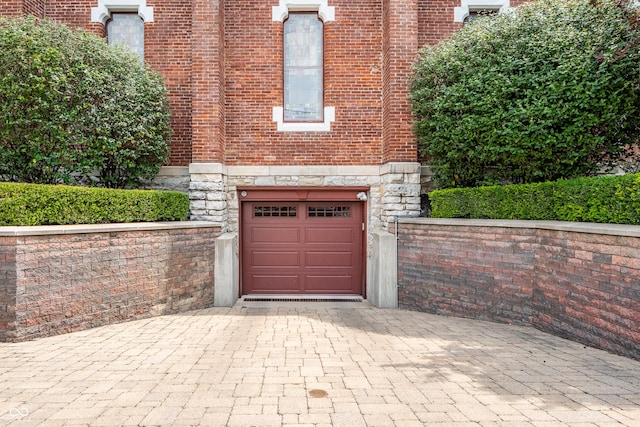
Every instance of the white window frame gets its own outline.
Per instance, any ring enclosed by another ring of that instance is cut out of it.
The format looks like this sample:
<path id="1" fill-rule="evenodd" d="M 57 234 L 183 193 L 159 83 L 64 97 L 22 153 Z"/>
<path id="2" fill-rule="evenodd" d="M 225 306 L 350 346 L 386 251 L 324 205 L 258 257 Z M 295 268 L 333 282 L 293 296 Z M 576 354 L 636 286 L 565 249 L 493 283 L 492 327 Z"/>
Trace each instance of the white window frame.
<path id="1" fill-rule="evenodd" d="M 469 15 L 471 11 L 487 9 L 497 10 L 500 14 L 510 9 L 510 0 L 461 0 L 461 6 L 457 7 L 454 7 L 454 22 L 463 23 L 464 21 Z"/>
<path id="2" fill-rule="evenodd" d="M 325 23 L 335 20 L 335 7 L 328 5 L 328 0 L 279 0 L 279 6 L 272 6 L 272 21 L 284 23 L 290 12 L 317 12 L 320 19 Z M 274 106 L 272 109 L 272 119 L 277 125 L 277 131 L 282 132 L 327 132 L 331 130 L 331 123 L 335 121 L 335 107 L 323 107 L 323 113 L 324 121 L 320 123 L 288 122 L 284 122 L 284 110 L 283 106 Z"/>
<path id="3" fill-rule="evenodd" d="M 91 7 L 91 22 L 97 22 L 105 25 L 110 18 L 112 12 L 136 12 L 142 19 L 145 23 L 150 22 L 154 22 L 154 8 L 146 5 L 146 0 L 98 0 L 98 7 Z"/>
<path id="4" fill-rule="evenodd" d="M 272 20 L 278 22 L 284 22 L 288 16 L 289 12 L 317 12 L 320 19 L 325 23 L 335 20 L 335 7 L 332 6 L 328 6 L 328 0 L 280 0 L 279 5 L 272 7 Z"/>

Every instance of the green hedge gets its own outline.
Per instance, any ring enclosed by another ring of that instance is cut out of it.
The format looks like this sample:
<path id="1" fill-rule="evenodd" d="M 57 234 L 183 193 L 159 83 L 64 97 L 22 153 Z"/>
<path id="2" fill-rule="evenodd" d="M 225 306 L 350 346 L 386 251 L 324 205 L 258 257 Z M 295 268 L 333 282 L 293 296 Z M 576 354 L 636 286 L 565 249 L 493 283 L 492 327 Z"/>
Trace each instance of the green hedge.
<path id="1" fill-rule="evenodd" d="M 541 220 L 555 220 L 585 222 L 628 224 L 640 224 L 640 173 L 631 175 L 573 179 L 545 183 L 437 190 L 429 194 L 432 210 L 430 216 L 440 218 L 477 218 L 500 219 Z"/>
<path id="2" fill-rule="evenodd" d="M 64 224 L 85 224 L 184 220 L 188 219 L 189 203 L 188 195 L 179 192 L 169 191 L 121 190 L 109 189 L 15 183 L 0 183 L 0 226 L 26 226 Z"/>

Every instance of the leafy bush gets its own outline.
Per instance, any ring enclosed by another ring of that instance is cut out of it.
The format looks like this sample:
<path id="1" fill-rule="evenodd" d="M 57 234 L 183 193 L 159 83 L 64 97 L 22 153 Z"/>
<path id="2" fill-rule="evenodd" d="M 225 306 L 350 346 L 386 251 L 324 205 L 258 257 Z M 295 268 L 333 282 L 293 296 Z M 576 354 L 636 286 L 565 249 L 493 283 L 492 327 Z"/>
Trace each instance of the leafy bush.
<path id="1" fill-rule="evenodd" d="M 432 210 L 430 216 L 444 218 L 451 217 L 501 219 L 541 220 L 557 220 L 583 222 L 634 224 L 640 224 L 640 173 L 631 175 L 582 178 L 543 183 L 437 190 L 429 194 Z"/>
<path id="2" fill-rule="evenodd" d="M 189 203 L 188 195 L 179 192 L 163 191 L 126 190 L 78 187 L 59 185 L 47 185 L 12 183 L 0 183 L 0 226 L 25 226 L 63 224 L 84 224 L 184 220 L 188 219 Z"/>
<path id="3" fill-rule="evenodd" d="M 28 17 L 5 19 L 0 17 L 0 132 L 0 175 L 4 180 L 53 184 L 87 182 L 95 172 L 99 179 L 98 185 L 120 188 L 135 186 L 139 178 L 152 179 L 169 156 L 168 142 L 171 131 L 166 89 L 159 75 L 145 68 L 139 57 L 123 48 L 109 48 L 104 40 L 85 32 L 70 29 L 55 22 Z"/>
<path id="4" fill-rule="evenodd" d="M 637 143 L 640 136 L 640 35 L 637 11 L 622 0 L 538 0 L 518 7 L 516 11 L 476 20 L 439 45 L 423 49 L 415 65 L 411 96 L 421 154 L 428 157 L 438 185 L 445 188 L 512 183 L 528 183 L 595 175 L 630 155 L 629 147 Z"/>

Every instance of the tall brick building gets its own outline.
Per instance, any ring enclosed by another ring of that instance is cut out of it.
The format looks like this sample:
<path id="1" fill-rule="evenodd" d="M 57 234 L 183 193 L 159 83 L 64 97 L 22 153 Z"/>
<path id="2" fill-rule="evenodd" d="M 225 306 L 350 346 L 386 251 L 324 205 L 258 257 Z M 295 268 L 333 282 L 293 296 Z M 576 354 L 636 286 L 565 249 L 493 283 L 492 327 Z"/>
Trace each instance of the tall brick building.
<path id="1" fill-rule="evenodd" d="M 241 293 L 304 293 L 365 294 L 366 277 L 372 274 L 367 261 L 372 255 L 372 234 L 397 216 L 418 216 L 420 208 L 421 175 L 407 94 L 411 66 L 421 45 L 435 43 L 455 31 L 476 11 L 516 6 L 512 0 L 1 0 L 0 16 L 28 14 L 49 18 L 111 38 L 132 41 L 149 65 L 163 74 L 169 89 L 174 133 L 170 161 L 156 181 L 157 186 L 178 188 L 191 194 L 191 218 L 219 222 L 225 231 L 239 234 Z"/>

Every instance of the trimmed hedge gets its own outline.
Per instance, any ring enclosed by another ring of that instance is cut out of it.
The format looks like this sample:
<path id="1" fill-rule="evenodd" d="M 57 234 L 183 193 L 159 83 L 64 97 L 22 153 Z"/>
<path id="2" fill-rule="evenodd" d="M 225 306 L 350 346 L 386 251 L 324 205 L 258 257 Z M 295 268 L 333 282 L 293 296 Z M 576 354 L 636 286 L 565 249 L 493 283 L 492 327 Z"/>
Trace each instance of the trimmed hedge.
<path id="1" fill-rule="evenodd" d="M 430 216 L 440 218 L 511 219 L 528 220 L 556 220 L 580 222 L 631 224 L 640 224 L 640 173 L 621 176 L 611 176 L 565 180 L 535 184 L 529 184 L 436 190 L 429 194 L 432 210 Z"/>
<path id="2" fill-rule="evenodd" d="M 26 226 L 64 224 L 85 224 L 187 220 L 189 210 L 189 195 L 174 191 L 120 190 L 98 188 L 88 188 L 59 185 L 55 186 L 34 184 L 12 183 L 0 183 L 0 226 Z"/>

